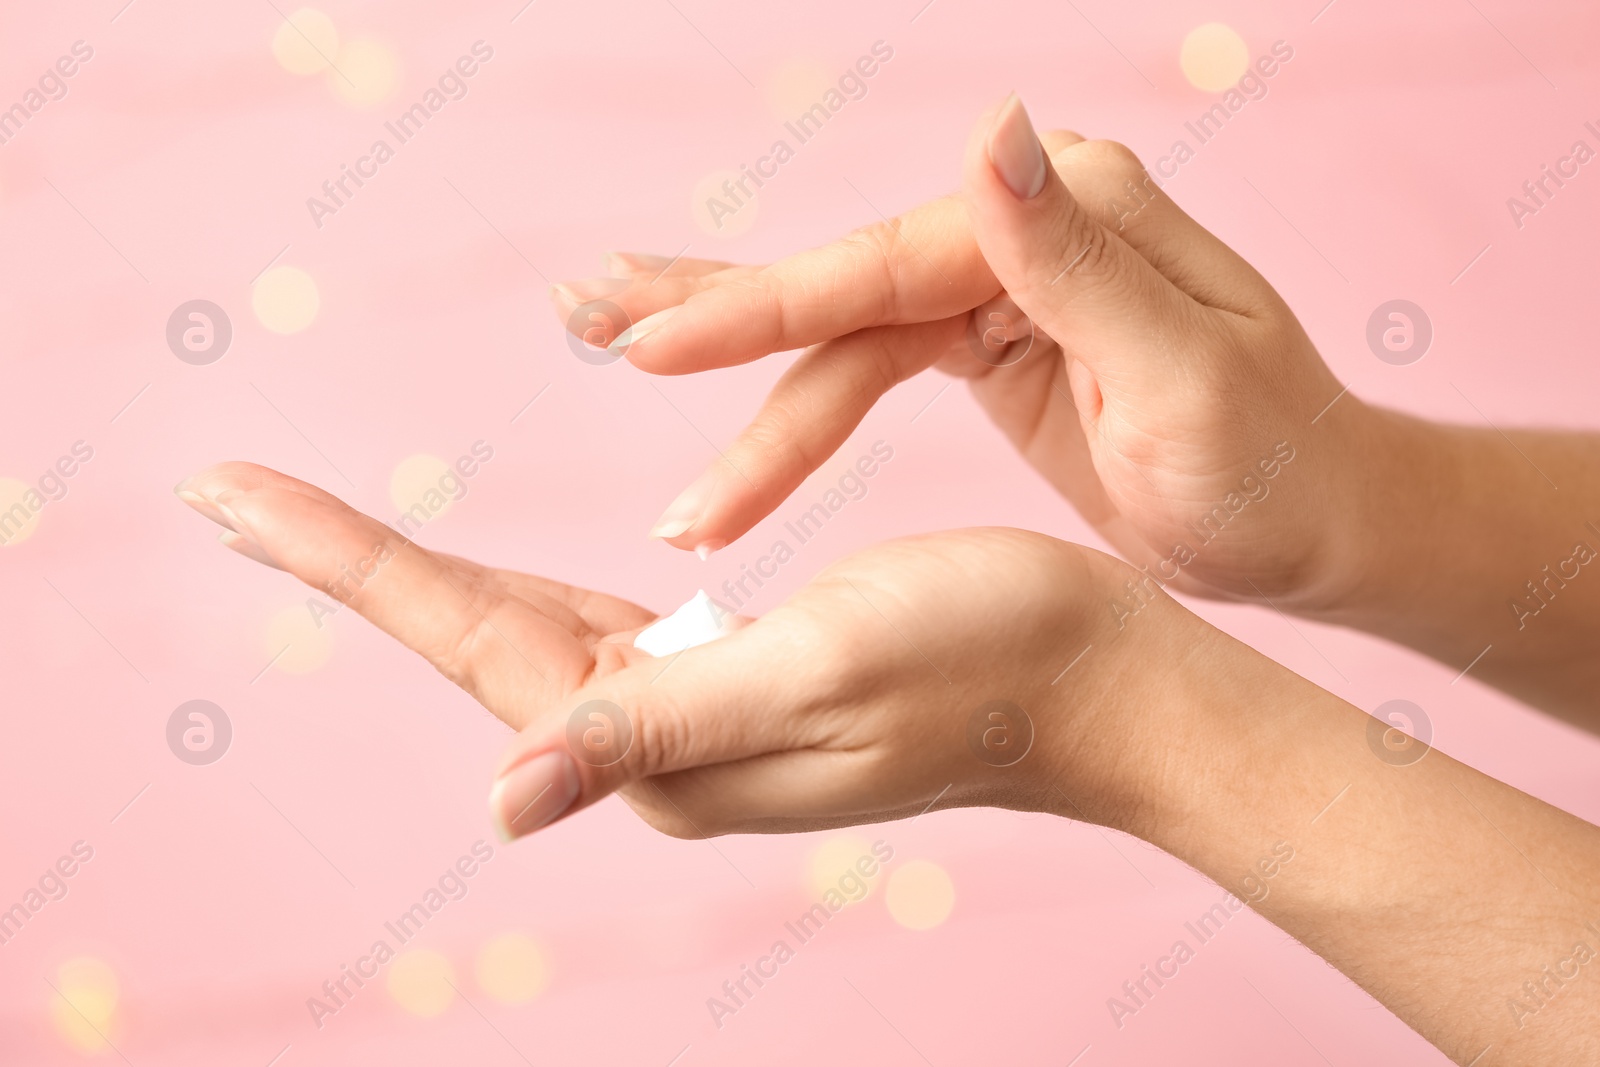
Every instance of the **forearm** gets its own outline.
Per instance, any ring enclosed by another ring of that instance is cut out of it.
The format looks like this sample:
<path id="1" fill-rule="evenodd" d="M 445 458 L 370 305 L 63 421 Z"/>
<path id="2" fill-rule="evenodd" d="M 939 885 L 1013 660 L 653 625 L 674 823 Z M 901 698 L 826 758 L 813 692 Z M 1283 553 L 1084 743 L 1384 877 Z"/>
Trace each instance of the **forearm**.
<path id="1" fill-rule="evenodd" d="M 1344 574 L 1338 601 L 1309 614 L 1405 644 L 1512 694 L 1589 729 L 1600 728 L 1600 659 L 1593 651 L 1600 639 L 1600 435 L 1439 425 L 1354 403 L 1336 428 L 1354 451 L 1330 526 L 1341 543 L 1330 548 Z"/>
<path id="2" fill-rule="evenodd" d="M 1600 830 L 1429 749 L 1398 750 L 1370 717 L 1208 627 L 1180 621 L 1163 644 L 1182 650 L 1128 741 L 1128 802 L 1118 806 L 1124 827 L 1198 868 L 1331 963 L 1459 1063 L 1591 1062 L 1600 1051 L 1600 842 Z"/>

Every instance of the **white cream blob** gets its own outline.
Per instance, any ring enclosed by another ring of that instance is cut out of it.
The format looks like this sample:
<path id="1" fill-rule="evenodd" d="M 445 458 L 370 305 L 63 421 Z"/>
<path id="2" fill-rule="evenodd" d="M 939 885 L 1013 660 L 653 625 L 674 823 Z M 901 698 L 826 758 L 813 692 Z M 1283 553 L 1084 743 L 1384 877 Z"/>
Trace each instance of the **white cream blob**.
<path id="1" fill-rule="evenodd" d="M 661 618 L 640 632 L 635 639 L 634 647 L 656 657 L 669 656 L 712 641 L 736 628 L 735 616 L 716 605 L 704 591 L 700 589 L 693 598 L 669 615 Z"/>

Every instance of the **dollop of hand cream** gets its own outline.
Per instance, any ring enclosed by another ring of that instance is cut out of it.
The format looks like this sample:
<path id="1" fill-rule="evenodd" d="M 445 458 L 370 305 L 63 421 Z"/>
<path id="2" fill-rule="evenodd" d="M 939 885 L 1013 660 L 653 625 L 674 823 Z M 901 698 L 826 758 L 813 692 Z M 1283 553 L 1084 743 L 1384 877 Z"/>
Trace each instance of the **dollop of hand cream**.
<path id="1" fill-rule="evenodd" d="M 673 655 L 690 648 L 710 642 L 736 628 L 734 616 L 716 605 L 704 591 L 700 589 L 693 598 L 669 615 L 659 619 L 639 633 L 635 638 L 634 647 L 656 657 Z"/>

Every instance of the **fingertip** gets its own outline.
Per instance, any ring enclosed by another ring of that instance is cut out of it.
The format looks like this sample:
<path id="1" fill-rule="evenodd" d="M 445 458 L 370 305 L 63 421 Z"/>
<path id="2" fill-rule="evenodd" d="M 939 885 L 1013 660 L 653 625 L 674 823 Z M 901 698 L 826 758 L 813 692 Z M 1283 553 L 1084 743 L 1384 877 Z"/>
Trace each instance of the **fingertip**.
<path id="1" fill-rule="evenodd" d="M 221 544 L 244 557 L 271 568 L 282 571 L 286 569 L 259 545 L 234 530 L 224 529 L 219 535 L 218 539 Z"/>
<path id="2" fill-rule="evenodd" d="M 575 762 L 569 753 L 560 749 L 554 749 L 510 765 L 502 770 L 491 788 L 489 802 L 491 822 L 504 843 L 529 834 L 555 821 L 571 808 L 581 792 L 582 782 Z"/>

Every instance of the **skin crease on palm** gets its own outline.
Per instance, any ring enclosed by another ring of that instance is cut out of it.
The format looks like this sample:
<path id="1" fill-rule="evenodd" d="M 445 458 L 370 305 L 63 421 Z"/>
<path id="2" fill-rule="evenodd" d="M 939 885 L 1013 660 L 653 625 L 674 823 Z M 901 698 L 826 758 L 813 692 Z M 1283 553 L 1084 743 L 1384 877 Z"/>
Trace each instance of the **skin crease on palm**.
<path id="1" fill-rule="evenodd" d="M 975 528 L 892 541 L 831 565 L 780 606 L 715 641 L 661 661 L 631 647 L 655 612 L 615 597 L 426 550 L 314 486 L 250 463 L 219 463 L 178 485 L 179 497 L 223 528 L 222 544 L 347 602 L 520 732 L 498 763 L 490 808 L 504 836 L 523 836 L 617 792 L 653 826 L 674 836 L 804 831 L 912 816 L 935 807 L 1000 806 L 1099 823 L 1140 836 L 1243 895 L 1240 878 L 1293 825 L 1298 857 L 1253 907 L 1350 977 L 1460 1063 L 1588 1062 L 1600 1052 L 1600 981 L 1573 984 L 1529 1021 L 1506 1017 L 1506 1000 L 1600 918 L 1600 830 L 1433 751 L 1401 768 L 1374 755 L 1371 718 L 1205 624 L 1159 590 L 1126 627 L 1106 607 L 1139 572 L 1133 564 L 1034 532 Z M 1343 496 L 1363 458 L 1347 429 L 1336 452 L 1305 430 L 1341 388 L 1265 280 L 1160 196 L 1115 233 L 1075 205 L 1108 196 L 1138 164 L 1120 147 L 1055 134 L 1052 173 L 1015 98 L 981 120 L 968 147 L 961 200 L 942 201 L 838 244 L 761 269 L 613 257 L 632 282 L 581 283 L 556 301 L 610 299 L 638 326 L 618 346 L 644 371 L 691 374 L 809 345 L 728 457 L 757 487 L 713 467 L 689 524 L 659 532 L 681 548 L 728 540 L 746 531 L 835 450 L 886 388 L 933 365 L 960 375 L 1021 452 L 1137 565 L 1179 524 L 1232 489 L 1241 467 L 1288 439 L 1299 453 L 1266 520 L 1208 548 L 1175 586 L 1222 597 L 1272 596 L 1299 608 L 1348 596 L 1349 543 L 1315 506 L 1319 495 Z M 971 747 L 972 712 L 997 699 L 1025 708 L 1036 729 L 1026 760 L 999 768 Z M 1026 311 L 1039 341 L 1020 363 L 989 368 L 964 343 L 969 316 L 1012 307 Z M 632 738 L 622 759 L 592 762 L 573 746 L 570 725 L 593 700 L 621 709 Z M 1582 653 L 1544 656 L 1544 672 L 1581 679 L 1593 629 L 1556 619 L 1548 627 Z M 1583 442 L 1522 442 L 1564 480 L 1588 458 Z M 1526 476 L 1473 451 L 1474 469 L 1521 493 Z M 1361 431 L 1381 424 L 1350 396 L 1347 416 Z M 655 333 L 643 317 L 682 305 Z M 359 583 L 347 579 L 356 560 L 378 561 Z"/>

